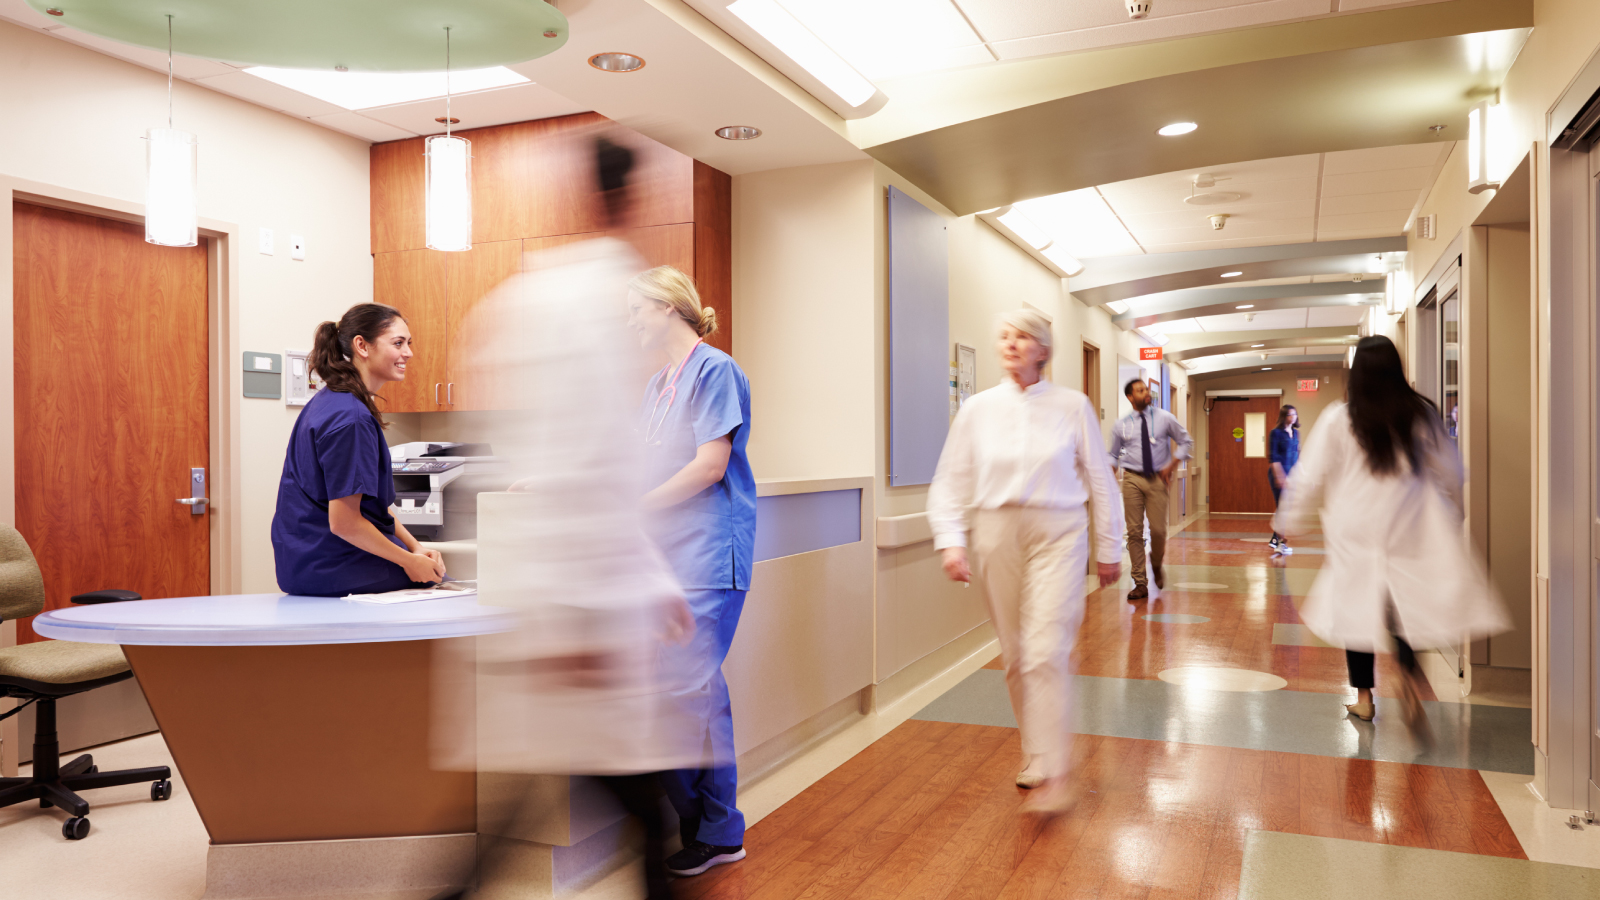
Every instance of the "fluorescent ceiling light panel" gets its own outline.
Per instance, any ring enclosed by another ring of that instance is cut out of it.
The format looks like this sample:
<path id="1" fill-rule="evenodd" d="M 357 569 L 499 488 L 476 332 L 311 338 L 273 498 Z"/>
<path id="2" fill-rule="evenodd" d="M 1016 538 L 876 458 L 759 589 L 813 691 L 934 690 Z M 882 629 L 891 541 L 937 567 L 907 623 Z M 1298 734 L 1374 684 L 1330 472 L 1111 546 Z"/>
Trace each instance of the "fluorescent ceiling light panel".
<path id="1" fill-rule="evenodd" d="M 974 29 L 949 0 L 783 0 L 782 6 L 807 29 L 869 79 L 882 79 L 990 62 L 993 58 Z"/>
<path id="2" fill-rule="evenodd" d="M 1110 309 L 1114 314 L 1119 315 L 1126 314 L 1129 309 L 1129 305 L 1126 301 L 1118 300 L 1113 300 L 1104 304 L 1106 308 Z"/>
<path id="3" fill-rule="evenodd" d="M 1040 227 L 1028 216 L 1018 208 L 1014 207 L 1006 213 L 998 217 L 998 221 L 1019 238 L 1036 250 L 1040 250 L 1052 242 L 1052 236 Z"/>
<path id="4" fill-rule="evenodd" d="M 790 13 L 772 0 L 737 0 L 726 8 L 821 82 L 851 107 L 859 107 L 875 95 L 876 87 Z"/>
<path id="5" fill-rule="evenodd" d="M 443 97 L 447 94 L 446 72 L 388 73 L 366 72 L 342 72 L 264 67 L 258 66 L 243 69 L 247 73 L 350 110 L 359 110 Z M 531 82 L 527 78 L 503 66 L 483 69 L 455 71 L 448 75 L 448 93 L 460 94 Z"/>
<path id="6" fill-rule="evenodd" d="M 1090 188 L 1017 202 L 1013 208 L 1022 210 L 1067 252 L 1079 259 L 1137 254 L 1143 251 L 1097 190 Z"/>
<path id="7" fill-rule="evenodd" d="M 1158 134 L 1164 136 L 1179 136 L 1191 133 L 1197 129 L 1197 124 L 1192 122 L 1175 122 L 1158 129 Z"/>
<path id="8" fill-rule="evenodd" d="M 1071 255 L 1059 244 L 1053 244 L 1040 251 L 1042 255 L 1063 270 L 1068 277 L 1074 277 L 1082 273 L 1084 269 L 1083 263 Z"/>
<path id="9" fill-rule="evenodd" d="M 1220 278 L 1232 278 L 1241 276 L 1245 273 L 1241 271 L 1234 271 L 1230 272 L 1220 274 Z"/>

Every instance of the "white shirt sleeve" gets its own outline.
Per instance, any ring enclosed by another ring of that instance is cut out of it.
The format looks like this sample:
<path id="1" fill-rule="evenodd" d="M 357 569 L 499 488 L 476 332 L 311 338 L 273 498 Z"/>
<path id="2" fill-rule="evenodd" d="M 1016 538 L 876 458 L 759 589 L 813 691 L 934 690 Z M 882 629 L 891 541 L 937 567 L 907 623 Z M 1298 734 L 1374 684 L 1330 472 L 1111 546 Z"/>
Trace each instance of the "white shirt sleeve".
<path id="1" fill-rule="evenodd" d="M 973 424 L 973 408 L 970 403 L 958 411 L 949 431 L 928 494 L 927 506 L 929 523 L 934 537 L 934 548 L 940 550 L 949 547 L 967 547 L 967 528 L 966 509 L 972 502 L 975 489 L 975 469 Z"/>
<path id="2" fill-rule="evenodd" d="M 1121 494 L 1111 473 L 1112 461 L 1103 448 L 1097 413 L 1091 401 L 1084 395 L 1081 403 L 1082 413 L 1079 417 L 1080 433 L 1078 443 L 1079 460 L 1093 504 L 1095 519 L 1092 525 L 1097 560 L 1102 563 L 1120 563 L 1122 552 L 1121 524 L 1124 518 Z"/>

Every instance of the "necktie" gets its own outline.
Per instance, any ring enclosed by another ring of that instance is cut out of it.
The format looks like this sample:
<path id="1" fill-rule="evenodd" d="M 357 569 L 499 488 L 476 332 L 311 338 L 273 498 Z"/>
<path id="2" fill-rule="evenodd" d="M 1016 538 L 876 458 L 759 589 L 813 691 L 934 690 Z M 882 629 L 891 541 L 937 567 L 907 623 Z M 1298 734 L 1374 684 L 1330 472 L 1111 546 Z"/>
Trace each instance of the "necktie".
<path id="1" fill-rule="evenodd" d="M 1140 415 L 1141 427 L 1141 444 L 1143 468 L 1143 475 L 1147 480 L 1153 476 L 1154 470 L 1148 420 L 1142 411 Z"/>

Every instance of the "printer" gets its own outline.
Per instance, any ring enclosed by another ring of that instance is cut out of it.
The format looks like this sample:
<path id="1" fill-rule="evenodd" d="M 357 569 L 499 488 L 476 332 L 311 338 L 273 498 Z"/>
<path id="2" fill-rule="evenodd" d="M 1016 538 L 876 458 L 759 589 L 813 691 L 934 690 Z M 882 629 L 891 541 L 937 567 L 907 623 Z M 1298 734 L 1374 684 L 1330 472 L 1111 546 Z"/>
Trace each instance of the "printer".
<path id="1" fill-rule="evenodd" d="M 496 476 L 506 470 L 502 462 L 494 457 L 488 443 L 410 442 L 390 447 L 391 464 L 395 490 L 394 513 L 396 520 L 420 540 L 449 540 L 475 537 L 476 493 L 480 490 L 503 489 L 504 485 L 485 487 L 484 482 L 494 485 L 503 479 Z M 470 498 L 455 498 L 449 488 L 464 479 L 473 489 Z M 447 529 L 447 517 L 466 521 L 451 521 Z M 454 511 L 465 515 L 449 516 Z"/>

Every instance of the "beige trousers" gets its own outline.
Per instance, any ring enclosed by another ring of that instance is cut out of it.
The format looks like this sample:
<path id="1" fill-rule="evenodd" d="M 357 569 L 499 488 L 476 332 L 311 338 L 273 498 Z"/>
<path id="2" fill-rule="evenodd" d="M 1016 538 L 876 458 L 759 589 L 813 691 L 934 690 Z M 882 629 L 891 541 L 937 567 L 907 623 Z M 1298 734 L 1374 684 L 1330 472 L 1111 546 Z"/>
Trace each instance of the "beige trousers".
<path id="1" fill-rule="evenodd" d="M 1071 653 L 1084 615 L 1089 519 L 1086 509 L 1062 510 L 1012 507 L 977 511 L 972 532 L 977 575 L 985 589 L 990 615 L 999 638 L 1008 690 L 1020 731 L 1023 753 L 1040 758 L 1043 775 L 1053 777 L 1067 774 L 1070 753 L 1074 699 Z"/>
<path id="2" fill-rule="evenodd" d="M 1137 586 L 1147 586 L 1145 543 L 1145 519 L 1149 520 L 1151 566 L 1157 568 L 1162 565 L 1167 534 L 1168 496 L 1167 484 L 1157 475 L 1147 479 L 1141 474 L 1123 469 L 1121 485 L 1126 521 L 1126 545 L 1131 558 L 1131 577 Z"/>

